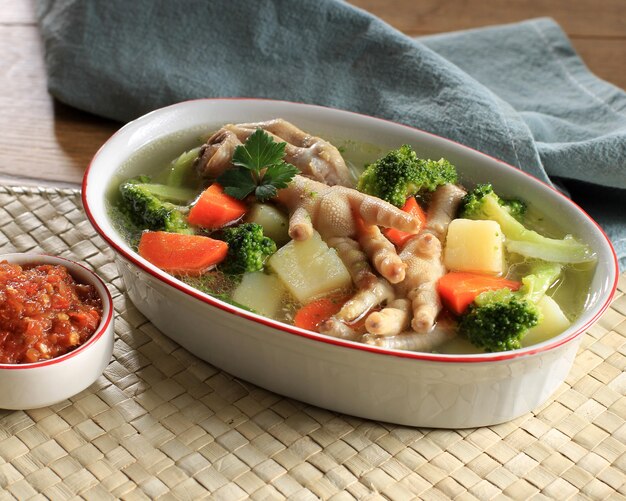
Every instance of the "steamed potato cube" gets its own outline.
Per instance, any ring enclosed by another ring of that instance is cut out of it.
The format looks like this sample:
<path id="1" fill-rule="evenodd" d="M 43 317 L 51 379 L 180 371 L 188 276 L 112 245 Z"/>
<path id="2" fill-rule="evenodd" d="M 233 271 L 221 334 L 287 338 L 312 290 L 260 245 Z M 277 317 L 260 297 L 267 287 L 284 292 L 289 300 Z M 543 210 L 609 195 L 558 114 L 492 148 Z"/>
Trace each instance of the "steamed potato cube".
<path id="1" fill-rule="evenodd" d="M 503 236 L 499 225 L 496 221 L 484 220 L 455 219 L 449 224 L 444 251 L 444 265 L 450 270 L 457 271 L 483 273 L 495 275 L 501 274 L 504 270 L 504 253 Z"/>
<path id="2" fill-rule="evenodd" d="M 559 334 L 564 331 L 570 326 L 570 322 L 565 315 L 556 301 L 552 297 L 545 295 L 537 304 L 543 316 L 541 322 L 536 326 L 529 330 L 522 340 L 522 346 L 528 346 L 540 343 L 549 339 Z"/>
<path id="3" fill-rule="evenodd" d="M 246 221 L 256 223 L 262 226 L 264 235 L 275 241 L 279 248 L 290 240 L 288 233 L 288 218 L 281 210 L 269 204 L 255 203 L 246 216 Z"/>
<path id="4" fill-rule="evenodd" d="M 337 255 L 334 249 L 329 248 L 316 231 L 307 241 L 291 241 L 276 252 L 268 261 L 268 265 L 279 277 L 291 293 L 298 301 L 305 303 L 314 298 L 339 289 L 351 287 L 351 278 L 347 269 Z"/>
<path id="5" fill-rule="evenodd" d="M 285 289 L 280 280 L 275 276 L 271 275 L 267 275 L 262 272 L 255 272 L 253 273 L 247 273 L 243 275 L 241 283 L 237 286 L 232 295 L 232 299 L 238 303 L 252 309 L 259 314 L 269 317 L 274 317 L 279 309 Z"/>

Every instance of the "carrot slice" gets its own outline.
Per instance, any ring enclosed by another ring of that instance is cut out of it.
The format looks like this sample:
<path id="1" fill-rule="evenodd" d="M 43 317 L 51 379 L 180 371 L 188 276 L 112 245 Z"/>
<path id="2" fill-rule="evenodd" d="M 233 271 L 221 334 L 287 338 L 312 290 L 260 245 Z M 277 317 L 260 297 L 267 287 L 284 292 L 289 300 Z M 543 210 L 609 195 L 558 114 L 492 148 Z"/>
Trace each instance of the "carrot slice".
<path id="1" fill-rule="evenodd" d="M 417 202 L 415 197 L 411 196 L 407 200 L 405 204 L 402 208 L 402 210 L 416 217 L 421 222 L 420 227 L 424 225 L 426 221 L 426 215 L 423 210 Z M 410 238 L 416 234 L 414 233 L 409 233 L 392 228 L 387 228 L 383 230 L 383 234 L 393 243 L 397 246 L 401 246 Z"/>
<path id="2" fill-rule="evenodd" d="M 512 290 L 517 290 L 522 286 L 520 282 L 509 280 L 504 278 L 481 274 L 466 272 L 449 272 L 438 280 L 438 291 L 443 303 L 453 312 L 458 315 L 461 315 L 480 293 L 487 291 L 508 288 Z"/>
<path id="3" fill-rule="evenodd" d="M 218 183 L 214 183 L 203 191 L 195 204 L 191 209 L 189 213 L 188 220 L 190 224 L 196 225 L 204 228 L 213 229 L 221 228 L 227 224 L 235 221 L 243 216 L 247 209 L 245 204 L 241 201 L 225 193 L 222 187 Z"/>
<path id="4" fill-rule="evenodd" d="M 294 325 L 301 328 L 316 332 L 319 332 L 319 324 L 339 312 L 343 305 L 350 299 L 349 295 L 342 294 L 338 295 L 331 295 L 309 302 L 298 310 L 294 318 Z"/>
<path id="5" fill-rule="evenodd" d="M 199 235 L 182 234 L 159 231 L 145 231 L 141 237 L 138 250 L 140 255 L 161 269 L 172 274 L 198 276 L 209 268 L 219 263 L 226 257 L 228 246 L 226 242 Z"/>

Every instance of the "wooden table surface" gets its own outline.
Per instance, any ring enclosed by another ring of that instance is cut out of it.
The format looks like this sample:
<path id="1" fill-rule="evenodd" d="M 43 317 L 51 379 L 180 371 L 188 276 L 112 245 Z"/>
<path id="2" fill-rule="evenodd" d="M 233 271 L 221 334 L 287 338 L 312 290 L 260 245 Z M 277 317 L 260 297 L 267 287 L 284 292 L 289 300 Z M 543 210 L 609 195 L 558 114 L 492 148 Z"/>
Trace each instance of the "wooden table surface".
<path id="1" fill-rule="evenodd" d="M 55 101 L 47 92 L 42 46 L 35 19 L 34 0 L 0 0 L 0 181 L 16 184 L 51 184 L 64 186 L 78 184 L 91 157 L 99 147 L 120 125 L 71 108 Z M 540 16 L 552 16 L 571 38 L 574 46 L 591 70 L 600 77 L 622 88 L 626 88 L 626 4 L 624 0 L 516 0 L 509 2 L 493 0 L 351 0 L 357 5 L 379 16 L 404 33 L 415 36 L 517 21 Z"/>

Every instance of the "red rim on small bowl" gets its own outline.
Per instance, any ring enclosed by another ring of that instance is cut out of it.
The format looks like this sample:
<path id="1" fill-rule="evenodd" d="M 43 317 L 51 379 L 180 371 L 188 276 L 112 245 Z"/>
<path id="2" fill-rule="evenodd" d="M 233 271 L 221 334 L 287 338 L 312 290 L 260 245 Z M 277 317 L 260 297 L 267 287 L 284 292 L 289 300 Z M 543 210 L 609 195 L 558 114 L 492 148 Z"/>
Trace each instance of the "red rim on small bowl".
<path id="1" fill-rule="evenodd" d="M 140 269 L 176 289 L 205 303 L 235 315 L 285 332 L 328 344 L 385 355 L 420 360 L 455 363 L 472 363 L 502 361 L 532 355 L 553 349 L 573 340 L 580 335 L 600 317 L 609 306 L 616 289 L 619 276 L 617 256 L 609 238 L 599 225 L 578 205 L 553 187 L 514 166 L 460 143 L 414 127 L 359 113 L 317 105 L 259 98 L 235 97 L 237 98 L 217 98 L 197 99 L 185 101 L 155 110 L 130 122 L 117 131 L 95 154 L 85 172 L 82 184 L 82 201 L 87 217 L 100 236 L 122 256 Z M 454 144 L 488 158 L 520 173 L 548 188 L 554 193 L 573 206 L 594 224 L 606 241 L 611 251 L 615 278 L 608 289 L 609 293 L 606 300 L 593 317 L 567 336 L 542 343 L 535 348 L 531 346 L 512 351 L 480 354 L 454 355 L 394 350 L 336 338 L 312 332 L 248 312 L 205 294 L 187 285 L 155 267 L 135 254 L 118 245 L 99 225 L 90 208 L 87 193 L 90 172 L 93 164 L 106 147 L 107 143 L 137 122 L 147 119 L 152 115 L 185 103 L 204 102 L 223 102 L 226 101 L 264 101 L 330 110 L 399 126 Z"/>

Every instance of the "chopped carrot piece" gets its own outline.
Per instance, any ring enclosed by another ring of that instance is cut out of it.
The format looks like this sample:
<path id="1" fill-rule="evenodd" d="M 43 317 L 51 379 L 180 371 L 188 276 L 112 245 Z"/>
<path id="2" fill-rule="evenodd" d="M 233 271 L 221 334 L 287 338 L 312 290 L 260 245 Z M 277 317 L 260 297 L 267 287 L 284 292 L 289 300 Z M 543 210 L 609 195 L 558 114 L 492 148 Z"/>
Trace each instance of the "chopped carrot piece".
<path id="1" fill-rule="evenodd" d="M 188 220 L 190 224 L 210 229 L 217 229 L 222 227 L 241 218 L 245 213 L 247 209 L 246 205 L 241 201 L 225 193 L 222 187 L 218 183 L 214 183 L 203 191 L 189 213 Z"/>
<path id="2" fill-rule="evenodd" d="M 410 196 L 407 200 L 405 204 L 402 208 L 402 210 L 416 217 L 420 222 L 420 227 L 424 225 L 426 221 L 426 215 L 418 203 L 414 196 Z M 398 230 L 394 228 L 384 228 L 383 233 L 391 242 L 397 246 L 401 246 L 410 238 L 416 234 L 414 233 L 410 233 Z"/>
<path id="3" fill-rule="evenodd" d="M 350 295 L 340 294 L 336 294 L 328 296 L 309 302 L 298 310 L 294 318 L 294 325 L 301 328 L 316 332 L 319 332 L 319 324 L 323 321 L 338 313 L 345 303 L 350 299 Z"/>
<path id="4" fill-rule="evenodd" d="M 443 303 L 453 312 L 459 316 L 463 313 L 479 294 L 486 291 L 499 290 L 504 288 L 508 288 L 514 291 L 520 289 L 521 283 L 503 278 L 482 274 L 466 272 L 449 272 L 438 280 L 438 291 Z"/>
<path id="5" fill-rule="evenodd" d="M 178 275 L 198 276 L 211 267 L 221 262 L 226 256 L 228 249 L 228 243 L 199 235 L 182 234 L 159 231 L 147 231 L 142 234 L 139 245 L 139 254 L 156 266 L 167 272 Z"/>

